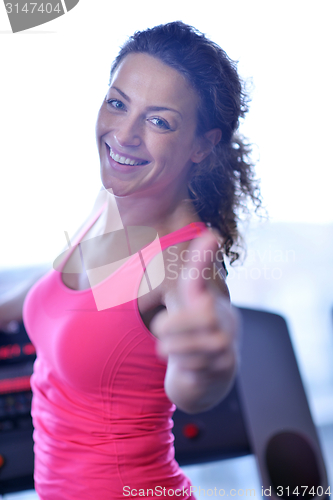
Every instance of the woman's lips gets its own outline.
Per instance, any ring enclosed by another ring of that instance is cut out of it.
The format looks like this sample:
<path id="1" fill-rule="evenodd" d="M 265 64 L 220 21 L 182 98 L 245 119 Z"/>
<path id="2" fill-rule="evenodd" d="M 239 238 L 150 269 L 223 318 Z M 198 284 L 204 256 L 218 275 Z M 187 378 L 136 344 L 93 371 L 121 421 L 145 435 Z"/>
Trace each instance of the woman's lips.
<path id="1" fill-rule="evenodd" d="M 118 171 L 123 172 L 131 172 L 135 171 L 149 163 L 148 161 L 129 155 L 123 155 L 112 149 L 109 145 L 105 143 L 106 145 L 106 149 L 109 163 L 112 168 Z M 110 154 L 111 151 L 111 156 Z"/>

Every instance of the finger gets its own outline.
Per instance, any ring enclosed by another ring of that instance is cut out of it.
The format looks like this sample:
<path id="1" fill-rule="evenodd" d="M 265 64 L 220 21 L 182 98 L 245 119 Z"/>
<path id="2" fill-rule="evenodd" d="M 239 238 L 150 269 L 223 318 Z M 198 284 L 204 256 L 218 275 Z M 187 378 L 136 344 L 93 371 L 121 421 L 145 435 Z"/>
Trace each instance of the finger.
<path id="1" fill-rule="evenodd" d="M 217 240 L 215 236 L 211 231 L 206 231 L 202 237 L 198 238 L 191 243 L 188 249 L 189 251 L 189 262 L 184 273 L 185 277 L 179 280 L 180 293 L 185 306 L 193 306 L 193 304 L 198 303 L 202 297 L 202 294 L 206 291 L 210 273 L 208 271 L 212 268 L 218 246 Z"/>
<path id="2" fill-rule="evenodd" d="M 173 355 L 169 356 L 169 363 L 174 363 L 181 367 L 181 371 L 202 371 L 204 376 L 215 376 L 212 374 L 220 373 L 224 372 L 225 373 L 235 369 L 236 363 L 236 357 L 234 352 L 230 350 L 231 351 L 226 351 L 223 355 L 211 357 L 206 357 L 198 354 L 192 355 Z M 207 374 L 207 369 L 209 367 L 210 375 Z"/>
<path id="3" fill-rule="evenodd" d="M 216 302 L 216 310 L 220 327 L 223 331 L 228 332 L 234 340 L 235 344 L 239 342 L 241 326 L 241 321 L 240 316 L 236 309 L 227 301 L 223 298 L 219 297 Z"/>
<path id="4" fill-rule="evenodd" d="M 156 314 L 150 323 L 149 328 L 152 333 L 158 338 L 167 330 L 168 326 L 167 326 L 170 320 L 167 310 L 163 310 Z"/>
<path id="5" fill-rule="evenodd" d="M 193 309 L 184 308 L 169 315 L 165 310 L 154 317 L 150 324 L 151 331 L 159 338 L 161 338 L 166 335 L 178 335 L 187 332 L 216 329 L 219 324 L 219 318 L 215 312 L 215 304 L 214 297 L 206 293 L 194 311 Z"/>
<path id="6" fill-rule="evenodd" d="M 197 354 L 205 356 L 217 356 L 228 350 L 234 345 L 229 335 L 223 332 L 210 330 L 205 331 L 201 331 L 189 332 L 176 336 L 167 336 L 160 341 L 158 347 L 163 354 L 181 354 L 188 355 Z"/>

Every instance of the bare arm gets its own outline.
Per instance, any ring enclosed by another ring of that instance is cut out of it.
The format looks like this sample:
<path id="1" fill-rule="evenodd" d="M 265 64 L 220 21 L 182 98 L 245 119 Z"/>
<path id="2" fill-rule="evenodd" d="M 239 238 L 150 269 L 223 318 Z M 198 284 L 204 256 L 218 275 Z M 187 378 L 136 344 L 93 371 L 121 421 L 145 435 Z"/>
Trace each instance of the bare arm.
<path id="1" fill-rule="evenodd" d="M 31 287 L 45 274 L 52 268 L 52 263 L 35 266 L 32 266 L 27 278 L 23 277 L 18 283 L 14 283 L 10 288 L 3 293 L 0 294 L 0 330 L 4 331 L 8 330 L 8 325 L 13 321 L 21 322 L 22 320 L 23 307 L 24 301 Z M 72 237 L 71 239 L 74 240 L 77 234 L 81 232 L 82 228 L 86 225 L 88 220 L 99 210 L 105 199 L 101 190 L 97 196 L 95 203 L 90 214 Z M 62 251 L 68 250 L 68 246 L 65 246 Z"/>
<path id="2" fill-rule="evenodd" d="M 38 266 L 32 267 L 29 277 L 24 279 L 0 295 L 0 329 L 4 331 L 8 330 L 9 324 L 13 321 L 22 322 L 22 316 L 23 304 L 27 294 L 31 287 L 51 268 L 51 263 Z"/>

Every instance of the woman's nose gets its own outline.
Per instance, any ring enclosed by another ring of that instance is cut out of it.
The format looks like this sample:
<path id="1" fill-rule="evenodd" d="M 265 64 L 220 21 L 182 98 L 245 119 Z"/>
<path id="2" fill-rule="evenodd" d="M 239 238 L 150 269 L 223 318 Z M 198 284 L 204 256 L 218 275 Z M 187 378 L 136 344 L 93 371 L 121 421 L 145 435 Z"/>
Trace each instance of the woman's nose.
<path id="1" fill-rule="evenodd" d="M 132 119 L 128 117 L 121 122 L 118 127 L 114 134 L 115 139 L 119 146 L 124 147 L 134 146 L 136 147 L 140 145 L 142 140 L 141 133 L 142 133 L 140 125 L 137 119 Z"/>

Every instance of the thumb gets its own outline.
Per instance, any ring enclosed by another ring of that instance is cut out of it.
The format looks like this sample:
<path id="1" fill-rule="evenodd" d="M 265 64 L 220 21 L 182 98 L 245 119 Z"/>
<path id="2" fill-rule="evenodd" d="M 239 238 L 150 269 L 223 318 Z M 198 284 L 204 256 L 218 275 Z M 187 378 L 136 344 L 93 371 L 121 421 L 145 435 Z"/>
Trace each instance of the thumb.
<path id="1" fill-rule="evenodd" d="M 182 277 L 179 281 L 180 292 L 184 305 L 187 306 L 193 305 L 202 299 L 208 288 L 208 283 L 211 274 L 210 269 L 212 269 L 218 247 L 218 243 L 216 237 L 213 232 L 207 230 L 201 237 L 197 238 L 190 244 L 188 249 L 189 255 Z"/>

